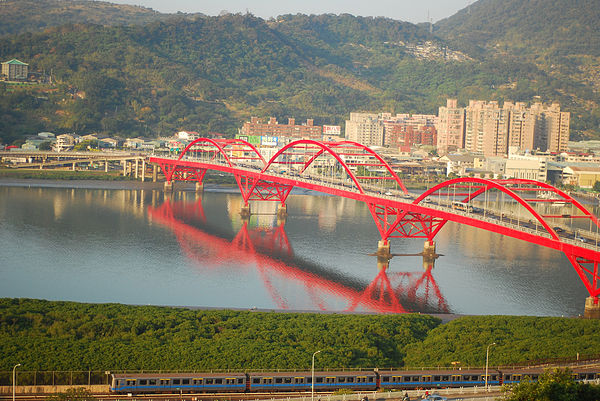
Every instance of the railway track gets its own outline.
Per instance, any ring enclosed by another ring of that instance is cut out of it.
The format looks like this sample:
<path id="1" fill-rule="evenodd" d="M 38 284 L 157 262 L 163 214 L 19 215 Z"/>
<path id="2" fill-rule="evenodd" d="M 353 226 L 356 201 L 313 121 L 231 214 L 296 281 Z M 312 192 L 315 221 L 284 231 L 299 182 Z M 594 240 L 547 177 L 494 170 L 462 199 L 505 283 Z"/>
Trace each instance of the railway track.
<path id="1" fill-rule="evenodd" d="M 137 394 L 130 396 L 126 394 L 98 393 L 92 393 L 93 399 L 110 401 L 113 400 L 119 400 L 174 401 L 236 401 L 253 400 L 276 399 L 299 398 L 312 396 L 310 392 L 278 392 L 276 393 L 177 393 L 143 394 Z M 16 394 L 15 401 L 36 401 L 45 400 L 54 394 Z M 12 394 L 0 394 L 0 401 L 12 401 Z M 332 394 L 328 392 L 314 392 L 315 399 Z"/>

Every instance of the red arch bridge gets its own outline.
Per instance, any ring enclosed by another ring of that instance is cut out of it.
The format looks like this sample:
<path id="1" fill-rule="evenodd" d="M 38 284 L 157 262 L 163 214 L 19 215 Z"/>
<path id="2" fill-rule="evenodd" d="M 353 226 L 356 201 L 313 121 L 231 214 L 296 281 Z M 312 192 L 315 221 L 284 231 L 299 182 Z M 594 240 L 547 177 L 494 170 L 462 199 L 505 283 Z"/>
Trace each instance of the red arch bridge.
<path id="1" fill-rule="evenodd" d="M 599 275 L 600 253 L 600 225 L 598 219 L 579 202 L 568 194 L 546 183 L 522 179 L 491 180 L 471 177 L 452 179 L 436 185 L 417 196 L 409 194 L 400 178 L 384 157 L 363 145 L 352 141 L 334 142 L 323 142 L 311 140 L 298 140 L 288 144 L 277 151 L 267 160 L 255 146 L 241 139 L 219 139 L 201 138 L 192 142 L 176 157 L 151 157 L 149 161 L 160 166 L 166 178 L 165 191 L 172 190 L 173 181 L 191 181 L 201 188 L 206 171 L 233 174 L 243 198 L 242 217 L 251 216 L 250 201 L 273 201 L 279 203 L 279 216 L 287 215 L 286 200 L 293 188 L 298 187 L 364 202 L 368 206 L 381 237 L 377 252 L 383 256 L 389 255 L 391 238 L 424 238 L 425 244 L 424 253 L 435 253 L 435 237 L 448 220 L 508 236 L 563 252 L 575 269 L 589 293 L 586 303 L 586 314 L 600 317 L 600 286 Z"/>

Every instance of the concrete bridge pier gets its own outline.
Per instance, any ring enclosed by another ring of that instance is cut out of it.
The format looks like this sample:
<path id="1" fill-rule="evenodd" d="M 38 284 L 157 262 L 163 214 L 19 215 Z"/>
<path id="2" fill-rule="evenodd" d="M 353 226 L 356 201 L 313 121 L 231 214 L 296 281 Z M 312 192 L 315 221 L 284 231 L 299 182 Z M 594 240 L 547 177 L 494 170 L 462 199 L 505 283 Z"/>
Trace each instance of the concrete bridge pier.
<path id="1" fill-rule="evenodd" d="M 598 297 L 591 296 L 586 298 L 584 313 L 584 318 L 593 319 L 600 319 L 600 302 Z"/>
<path id="2" fill-rule="evenodd" d="M 381 240 L 379 241 L 378 242 L 378 248 L 376 253 L 378 257 L 386 258 L 391 259 L 392 256 L 390 252 L 391 246 L 389 240 Z"/>
<path id="3" fill-rule="evenodd" d="M 241 214 L 242 219 L 246 219 L 250 217 L 251 215 L 251 211 L 249 203 L 248 205 L 246 205 L 241 207 L 240 216 Z"/>
<path id="4" fill-rule="evenodd" d="M 277 219 L 285 219 L 287 216 L 287 205 L 283 204 L 279 204 L 277 212 Z"/>
<path id="5" fill-rule="evenodd" d="M 163 189 L 165 193 L 172 193 L 173 191 L 173 182 L 171 181 L 165 181 L 164 184 L 164 189 Z"/>
<path id="6" fill-rule="evenodd" d="M 198 193 L 203 193 L 204 189 L 204 183 L 202 182 L 196 182 L 195 187 L 195 192 Z"/>
<path id="7" fill-rule="evenodd" d="M 424 257 L 428 257 L 430 258 L 436 255 L 436 245 L 435 241 L 431 240 L 430 242 L 429 240 L 424 242 L 423 255 Z"/>
<path id="8" fill-rule="evenodd" d="M 159 167 L 155 164 L 153 164 L 152 177 L 152 182 L 157 182 L 158 168 Z"/>

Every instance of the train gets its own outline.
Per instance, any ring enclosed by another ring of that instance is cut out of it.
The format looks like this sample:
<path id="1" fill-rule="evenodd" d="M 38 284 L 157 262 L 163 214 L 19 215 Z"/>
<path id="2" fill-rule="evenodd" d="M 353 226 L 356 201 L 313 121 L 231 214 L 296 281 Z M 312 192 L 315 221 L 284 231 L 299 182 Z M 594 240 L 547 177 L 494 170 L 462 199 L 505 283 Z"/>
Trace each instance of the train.
<path id="1" fill-rule="evenodd" d="M 249 392 L 272 393 L 278 392 L 311 391 L 314 377 L 314 391 L 329 392 L 342 389 L 357 391 L 425 389 L 486 386 L 486 372 L 482 369 L 428 370 L 377 370 L 349 371 L 287 372 L 214 373 L 139 373 L 135 374 L 123 373 L 111 373 L 110 392 L 117 393 L 139 394 L 144 393 L 216 393 L 231 392 L 240 393 Z M 537 380 L 545 369 L 539 368 L 488 370 L 487 385 L 494 386 L 505 384 L 516 384 L 523 380 Z M 600 368 L 573 368 L 572 373 L 575 380 L 580 381 L 600 380 Z"/>

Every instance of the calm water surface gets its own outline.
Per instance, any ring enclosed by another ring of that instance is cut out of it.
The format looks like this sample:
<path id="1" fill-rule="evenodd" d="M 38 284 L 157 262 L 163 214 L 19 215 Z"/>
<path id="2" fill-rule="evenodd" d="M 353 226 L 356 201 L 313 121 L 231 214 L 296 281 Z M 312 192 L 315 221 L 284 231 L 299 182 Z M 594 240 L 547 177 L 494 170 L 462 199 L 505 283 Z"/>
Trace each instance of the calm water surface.
<path id="1" fill-rule="evenodd" d="M 559 252 L 481 230 L 448 223 L 437 236 L 437 250 L 441 255 L 433 265 L 416 254 L 422 251 L 423 240 L 392 239 L 392 252 L 396 254 L 387 267 L 370 254 L 376 251 L 378 233 L 367 207 L 355 201 L 327 196 L 299 193 L 288 198 L 288 217 L 284 222 L 276 220 L 274 203 L 253 204 L 253 217 L 248 222 L 240 219 L 241 197 L 233 190 L 210 188 L 201 196 L 191 192 L 181 192 L 165 197 L 161 191 L 121 189 L 121 184 L 110 184 L 111 189 L 92 188 L 101 184 L 67 184 L 77 188 L 63 188 L 60 183 L 44 183 L 39 187 L 5 182 L 0 188 L 0 296 L 76 301 L 228 308 L 392 313 L 410 311 L 469 314 L 505 314 L 551 316 L 576 316 L 582 313 L 587 292 L 568 259 Z"/>

